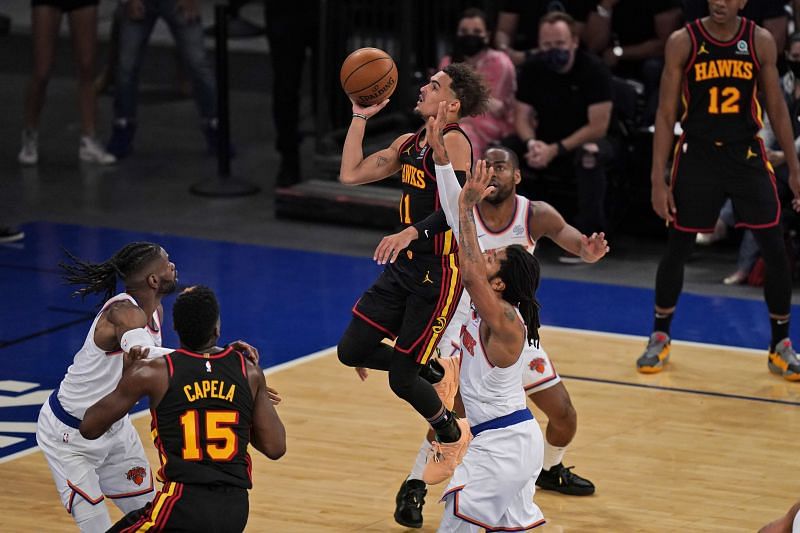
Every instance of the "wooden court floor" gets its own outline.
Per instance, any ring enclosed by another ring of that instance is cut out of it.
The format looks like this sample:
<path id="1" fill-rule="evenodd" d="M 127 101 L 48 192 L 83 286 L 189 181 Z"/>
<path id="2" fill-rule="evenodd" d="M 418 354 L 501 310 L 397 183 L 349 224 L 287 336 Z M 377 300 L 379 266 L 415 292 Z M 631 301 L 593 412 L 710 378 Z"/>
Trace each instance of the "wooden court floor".
<path id="1" fill-rule="evenodd" d="M 595 496 L 578 498 L 537 491 L 535 499 L 549 521 L 539 532 L 715 532 L 752 531 L 785 512 L 800 495 L 800 383 L 792 384 L 767 373 L 765 352 L 675 343 L 670 370 L 655 376 L 637 375 L 633 363 L 644 345 L 641 338 L 544 328 L 542 338 L 571 394 L 579 416 L 579 432 L 564 461 L 597 484 Z M 407 473 L 425 428 L 414 412 L 390 392 L 384 375 L 374 371 L 364 384 L 329 351 L 269 373 L 268 382 L 280 390 L 285 402 L 278 408 L 288 433 L 288 454 L 277 463 L 254 455 L 254 487 L 250 496 L 249 532 L 403 532 L 392 518 L 396 490 Z M 45 461 L 38 451 L 0 465 L 4 491 L 0 492 L 0 531 L 17 532 L 74 531 L 74 524 L 60 505 Z M 423 531 L 435 532 L 443 507 L 436 502 L 445 484 L 428 488 Z M 148 432 L 149 416 L 142 416 L 135 421 L 153 466 L 158 462 Z M 112 517 L 121 515 L 114 507 Z"/>

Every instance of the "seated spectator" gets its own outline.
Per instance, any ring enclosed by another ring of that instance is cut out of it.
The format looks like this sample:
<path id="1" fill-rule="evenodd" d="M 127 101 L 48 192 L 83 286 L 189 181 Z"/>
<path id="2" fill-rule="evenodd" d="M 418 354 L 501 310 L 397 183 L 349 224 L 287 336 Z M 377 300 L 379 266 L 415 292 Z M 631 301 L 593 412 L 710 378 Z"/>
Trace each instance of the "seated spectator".
<path id="1" fill-rule="evenodd" d="M 789 70 L 783 77 L 782 84 L 795 139 L 795 151 L 800 152 L 800 32 L 795 32 L 789 39 L 789 48 L 785 55 Z M 763 139 L 769 161 L 773 165 L 777 191 L 784 209 L 782 209 L 782 221 L 785 227 L 790 219 L 794 218 L 794 213 L 790 206 L 792 194 L 788 184 L 788 168 L 785 163 L 785 155 L 778 145 L 775 134 L 767 117 L 765 117 L 764 126 L 759 134 Z M 760 256 L 759 248 L 751 230 L 745 230 L 738 253 L 737 270 L 723 279 L 724 284 L 733 285 L 746 283 Z M 722 208 L 713 233 L 696 235 L 698 244 L 711 244 L 725 238 L 731 229 L 738 224 L 730 199 Z"/>
<path id="2" fill-rule="evenodd" d="M 541 17 L 552 11 L 561 11 L 569 14 L 576 20 L 576 30 L 581 36 L 585 21 L 596 0 L 501 0 L 498 10 L 497 28 L 495 34 L 494 42 L 497 49 L 506 53 L 515 65 L 519 66 L 529 57 L 534 54 L 538 45 L 538 25 Z"/>
<path id="3" fill-rule="evenodd" d="M 783 50 L 786 45 L 786 41 L 788 26 L 788 15 L 785 9 L 786 0 L 749 0 L 741 11 L 740 15 L 752 20 L 769 31 L 775 40 L 777 50 Z M 708 0 L 682 0 L 684 17 L 686 21 L 691 21 L 708 15 Z M 800 5 L 796 0 L 796 5 Z"/>
<path id="4" fill-rule="evenodd" d="M 515 105 L 514 94 L 516 90 L 516 70 L 510 59 L 502 52 L 489 48 L 489 31 L 485 12 L 475 8 L 470 8 L 463 12 L 458 24 L 453 56 L 444 56 L 439 66 L 440 71 L 452 62 L 465 62 L 482 75 L 491 93 L 487 112 L 482 115 L 462 118 L 460 124 L 472 143 L 473 157 L 475 161 L 482 157 L 487 147 L 514 132 L 514 111 Z"/>
<path id="5" fill-rule="evenodd" d="M 680 28 L 681 16 L 679 0 L 600 0 L 594 12 L 589 15 L 586 28 L 586 42 L 588 49 L 600 55 L 616 76 L 641 81 L 644 85 L 644 95 L 646 102 L 643 120 L 649 125 L 653 122 L 658 101 L 658 89 L 664 64 L 663 56 L 666 40 L 672 32 Z"/>
<path id="6" fill-rule="evenodd" d="M 577 192 L 577 212 L 573 223 L 584 235 L 605 230 L 606 163 L 612 158 L 613 150 L 607 136 L 612 109 L 612 88 L 610 71 L 600 60 L 579 48 L 579 40 L 574 20 L 567 13 L 551 12 L 541 19 L 539 27 L 539 52 L 521 67 L 518 80 L 517 101 L 515 121 L 516 136 L 505 139 L 503 143 L 515 150 L 522 160 L 523 180 L 519 187 L 526 195 L 553 202 L 562 212 L 570 209 L 557 205 L 558 201 L 547 197 L 544 182 L 541 176 L 556 176 L 561 180 L 575 179 Z"/>

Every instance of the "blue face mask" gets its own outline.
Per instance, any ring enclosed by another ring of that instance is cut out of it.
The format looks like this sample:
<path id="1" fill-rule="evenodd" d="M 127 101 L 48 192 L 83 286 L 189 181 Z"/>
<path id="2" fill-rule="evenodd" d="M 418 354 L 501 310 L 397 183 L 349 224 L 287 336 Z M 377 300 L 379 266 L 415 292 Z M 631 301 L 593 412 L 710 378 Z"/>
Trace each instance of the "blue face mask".
<path id="1" fill-rule="evenodd" d="M 537 58 L 549 69 L 556 72 L 560 71 L 569 63 L 571 56 L 571 51 L 567 49 L 557 48 L 553 48 L 545 51 L 541 51 L 537 54 Z"/>

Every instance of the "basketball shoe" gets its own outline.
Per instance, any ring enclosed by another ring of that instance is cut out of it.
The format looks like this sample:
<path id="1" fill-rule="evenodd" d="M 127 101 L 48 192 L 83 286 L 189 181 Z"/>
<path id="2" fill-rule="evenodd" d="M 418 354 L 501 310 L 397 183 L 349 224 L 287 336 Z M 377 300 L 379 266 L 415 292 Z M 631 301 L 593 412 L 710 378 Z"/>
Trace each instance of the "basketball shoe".
<path id="1" fill-rule="evenodd" d="M 570 471 L 573 467 L 564 467 L 562 462 L 547 470 L 542 469 L 536 481 L 536 485 L 543 490 L 551 490 L 567 495 L 584 496 L 593 494 L 595 491 L 595 487 L 592 482 Z"/>
<path id="2" fill-rule="evenodd" d="M 636 363 L 638 371 L 642 373 L 657 373 L 661 371 L 669 358 L 671 341 L 670 336 L 663 332 L 657 331 L 651 334 L 646 350 L 638 359 Z"/>
<path id="3" fill-rule="evenodd" d="M 459 385 L 459 373 L 460 369 L 458 357 L 440 357 L 434 360 L 441 366 L 444 371 L 444 375 L 441 380 L 433 385 L 442 402 L 447 410 L 452 410 L 454 405 L 454 401 Z"/>
<path id="4" fill-rule="evenodd" d="M 79 158 L 81 161 L 103 165 L 110 165 L 117 162 L 117 158 L 112 154 L 106 151 L 100 142 L 94 137 L 84 135 L 81 137 L 79 149 Z"/>
<path id="5" fill-rule="evenodd" d="M 423 524 L 423 518 L 422 511 L 427 490 L 424 482 L 416 479 L 407 479 L 402 484 L 396 496 L 396 508 L 394 514 L 394 518 L 397 523 L 406 527 L 413 528 L 421 528 Z"/>
<path id="6" fill-rule="evenodd" d="M 36 165 L 38 162 L 38 134 L 36 130 L 30 130 L 26 128 L 22 131 L 21 138 L 21 149 L 18 155 L 18 160 L 21 165 Z"/>
<path id="7" fill-rule="evenodd" d="M 456 421 L 461 432 L 461 436 L 457 441 L 449 443 L 442 443 L 437 440 L 432 443 L 422 477 L 424 482 L 429 485 L 438 484 L 450 477 L 458 465 L 462 461 L 472 437 L 469 425 L 466 419 L 458 419 Z"/>
<path id="8" fill-rule="evenodd" d="M 800 381 L 800 362 L 789 338 L 785 338 L 777 344 L 774 352 L 770 352 L 768 356 L 768 367 L 771 372 L 780 375 L 790 381 Z"/>

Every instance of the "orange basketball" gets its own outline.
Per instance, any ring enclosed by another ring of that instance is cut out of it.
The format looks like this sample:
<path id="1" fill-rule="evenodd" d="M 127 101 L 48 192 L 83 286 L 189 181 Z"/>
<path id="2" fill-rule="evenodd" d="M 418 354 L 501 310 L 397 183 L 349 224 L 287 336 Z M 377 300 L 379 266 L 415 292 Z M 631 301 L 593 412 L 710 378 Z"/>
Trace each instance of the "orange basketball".
<path id="1" fill-rule="evenodd" d="M 343 88 L 349 97 L 359 105 L 364 107 L 380 103 L 390 96 L 394 91 L 397 85 L 398 71 L 392 57 L 382 50 L 375 48 L 361 48 L 351 53 L 343 62 L 340 73 L 340 80 Z"/>

